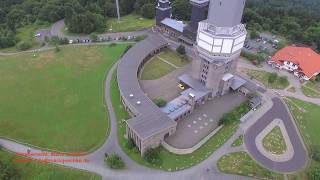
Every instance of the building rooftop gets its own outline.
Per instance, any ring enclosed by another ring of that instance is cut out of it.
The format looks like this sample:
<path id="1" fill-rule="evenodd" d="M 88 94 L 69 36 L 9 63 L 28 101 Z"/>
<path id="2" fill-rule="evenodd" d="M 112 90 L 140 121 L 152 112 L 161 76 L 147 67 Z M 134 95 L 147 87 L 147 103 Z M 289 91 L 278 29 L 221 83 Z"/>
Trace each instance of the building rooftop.
<path id="1" fill-rule="evenodd" d="M 233 78 L 232 83 L 230 87 L 234 90 L 237 90 L 238 89 L 245 84 L 246 84 L 247 81 L 240 77 L 235 75 Z"/>
<path id="2" fill-rule="evenodd" d="M 129 50 L 121 59 L 118 66 L 117 73 L 117 77 L 119 89 L 122 96 L 128 104 L 127 104 L 136 116 L 134 118 L 127 120 L 127 124 L 142 140 L 160 132 L 163 129 L 172 127 L 176 126 L 176 122 L 173 121 L 154 104 L 141 89 L 137 76 L 138 76 L 137 72 L 144 59 L 146 59 L 151 52 L 167 45 L 167 43 L 164 39 L 157 35 L 150 35 L 148 38 L 138 43 Z"/>
<path id="3" fill-rule="evenodd" d="M 193 89 L 197 91 L 202 91 L 206 93 L 209 93 L 209 90 L 205 88 L 205 86 L 199 81 L 193 78 L 189 75 L 188 74 L 184 74 L 180 76 L 179 75 L 178 79 Z"/>
<path id="4" fill-rule="evenodd" d="M 165 113 L 173 120 L 185 113 L 189 111 L 192 108 L 190 104 L 188 102 L 189 98 L 188 96 L 190 95 L 180 95 L 180 96 L 171 101 L 165 106 L 160 109 Z"/>
<path id="5" fill-rule="evenodd" d="M 161 23 L 169 27 L 178 31 L 182 33 L 184 29 L 184 28 L 186 25 L 181 22 L 179 22 L 173 19 L 169 18 L 166 18 L 162 20 Z"/>
<path id="6" fill-rule="evenodd" d="M 320 72 L 320 55 L 318 54 L 310 48 L 302 47 L 289 46 L 280 50 L 272 57 L 272 61 L 277 62 L 275 63 L 281 64 L 285 61 L 289 61 L 294 63 L 298 65 L 300 69 L 308 78 L 312 78 L 315 75 Z"/>

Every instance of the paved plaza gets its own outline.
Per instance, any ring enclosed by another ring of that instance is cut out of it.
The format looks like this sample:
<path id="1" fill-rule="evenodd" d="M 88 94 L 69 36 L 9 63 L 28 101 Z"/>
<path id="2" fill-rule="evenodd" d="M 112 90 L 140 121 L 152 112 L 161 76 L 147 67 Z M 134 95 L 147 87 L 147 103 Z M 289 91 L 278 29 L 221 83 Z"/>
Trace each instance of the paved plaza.
<path id="1" fill-rule="evenodd" d="M 169 144 L 174 147 L 183 149 L 192 147 L 200 141 L 218 127 L 218 121 L 224 113 L 228 112 L 246 100 L 246 97 L 241 95 L 238 93 L 232 93 L 210 101 L 208 101 L 203 105 L 195 109 L 193 113 L 185 119 L 179 121 L 177 127 L 176 133 L 169 137 L 164 140 Z"/>
<path id="2" fill-rule="evenodd" d="M 161 98 L 169 102 L 178 96 L 179 96 L 182 91 L 178 86 L 179 82 L 178 77 L 185 73 L 186 72 L 191 70 L 191 64 L 187 65 L 182 68 L 177 69 L 170 73 L 158 79 L 154 80 L 140 80 L 140 85 L 142 89 L 147 95 L 150 99 Z"/>

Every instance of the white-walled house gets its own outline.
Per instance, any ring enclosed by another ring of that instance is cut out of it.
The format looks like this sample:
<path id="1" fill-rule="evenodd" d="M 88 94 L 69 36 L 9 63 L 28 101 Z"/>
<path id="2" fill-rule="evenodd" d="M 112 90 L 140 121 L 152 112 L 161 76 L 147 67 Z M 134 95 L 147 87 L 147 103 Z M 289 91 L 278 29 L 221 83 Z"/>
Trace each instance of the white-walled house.
<path id="1" fill-rule="evenodd" d="M 273 56 L 271 61 L 277 68 L 286 70 L 290 72 L 293 72 L 293 74 L 301 79 L 306 80 L 314 79 L 320 72 L 320 55 L 318 54 L 310 48 L 302 47 L 289 46 L 280 50 Z"/>

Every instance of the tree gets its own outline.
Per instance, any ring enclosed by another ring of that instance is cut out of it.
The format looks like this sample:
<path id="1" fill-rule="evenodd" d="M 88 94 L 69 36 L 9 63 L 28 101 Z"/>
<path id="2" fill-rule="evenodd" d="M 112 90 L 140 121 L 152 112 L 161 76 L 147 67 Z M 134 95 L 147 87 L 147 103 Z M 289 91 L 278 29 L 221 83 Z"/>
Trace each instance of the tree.
<path id="1" fill-rule="evenodd" d="M 58 36 L 52 36 L 50 40 L 50 43 L 53 45 L 59 45 L 60 44 L 60 40 Z"/>
<path id="2" fill-rule="evenodd" d="M 190 19 L 191 11 L 191 6 L 188 0 L 175 0 L 172 4 L 172 12 L 174 17 L 180 20 L 188 20 Z"/>
<path id="3" fill-rule="evenodd" d="M 113 169 L 122 169 L 126 166 L 125 165 L 123 161 L 119 155 L 118 157 L 118 155 L 114 153 L 112 154 L 108 156 L 107 156 L 105 160 L 108 166 Z"/>
<path id="4" fill-rule="evenodd" d="M 150 149 L 146 151 L 143 156 L 144 159 L 151 164 L 155 164 L 160 165 L 162 164 L 162 159 L 160 157 L 160 153 L 159 149 Z"/>
<path id="5" fill-rule="evenodd" d="M 159 107 L 164 107 L 167 103 L 168 102 L 161 98 L 156 98 L 152 101 Z"/>
<path id="6" fill-rule="evenodd" d="M 271 73 L 270 75 L 269 73 L 268 79 L 268 83 L 270 83 L 271 84 L 275 82 L 278 77 L 277 73 Z"/>
<path id="7" fill-rule="evenodd" d="M 98 35 L 95 33 L 91 33 L 90 36 L 91 41 L 93 42 L 97 42 L 98 40 Z"/>
<path id="8" fill-rule="evenodd" d="M 0 161 L 0 179 L 6 180 L 10 180 L 13 179 L 11 180 L 21 179 L 21 176 L 19 171 L 11 165 L 11 164 Z"/>
<path id="9" fill-rule="evenodd" d="M 60 47 L 57 45 L 55 47 L 55 52 L 57 53 L 61 51 Z"/>
<path id="10" fill-rule="evenodd" d="M 17 45 L 17 49 L 21 51 L 24 51 L 30 49 L 32 45 L 31 44 L 31 43 L 23 41 L 21 42 Z"/>
<path id="11" fill-rule="evenodd" d="M 136 147 L 134 140 L 131 138 L 130 138 L 127 140 L 126 147 L 131 150 L 132 149 Z"/>
<path id="12" fill-rule="evenodd" d="M 253 29 L 250 33 L 250 38 L 252 39 L 256 39 L 259 35 L 258 31 L 254 30 Z"/>
<path id="13" fill-rule="evenodd" d="M 146 4 L 144 4 L 141 8 L 140 12 L 143 17 L 146 18 L 151 19 L 155 17 L 155 11 L 154 4 L 150 3 Z"/>
<path id="14" fill-rule="evenodd" d="M 179 54 L 184 55 L 186 54 L 185 46 L 181 45 L 180 44 L 176 50 Z"/>

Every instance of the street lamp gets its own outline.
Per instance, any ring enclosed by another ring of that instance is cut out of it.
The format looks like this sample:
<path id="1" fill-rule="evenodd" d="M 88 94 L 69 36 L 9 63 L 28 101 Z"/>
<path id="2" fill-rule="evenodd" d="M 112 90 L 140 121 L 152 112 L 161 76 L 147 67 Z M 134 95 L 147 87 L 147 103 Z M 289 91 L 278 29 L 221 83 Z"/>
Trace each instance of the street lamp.
<path id="1" fill-rule="evenodd" d="M 118 22 L 120 22 L 120 15 L 119 4 L 119 0 L 116 0 L 116 4 L 117 12 Z"/>

